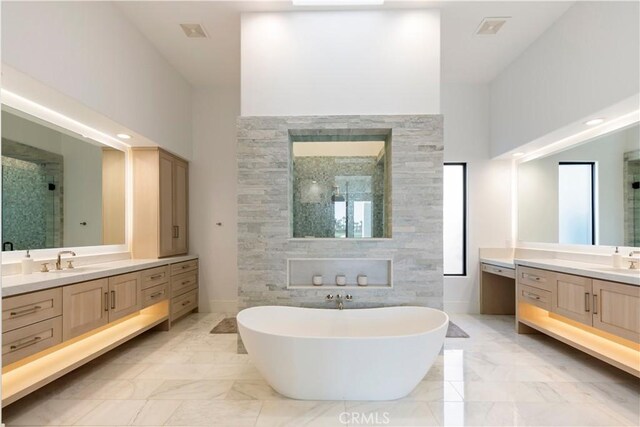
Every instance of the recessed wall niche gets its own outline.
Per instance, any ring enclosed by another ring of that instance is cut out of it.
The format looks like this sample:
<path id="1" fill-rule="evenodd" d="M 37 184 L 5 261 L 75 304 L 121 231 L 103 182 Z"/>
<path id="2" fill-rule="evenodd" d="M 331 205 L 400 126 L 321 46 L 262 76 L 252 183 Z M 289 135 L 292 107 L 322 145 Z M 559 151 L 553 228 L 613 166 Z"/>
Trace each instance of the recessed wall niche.
<path id="1" fill-rule="evenodd" d="M 391 165 L 391 129 L 323 129 L 307 130 L 289 130 L 291 145 L 290 155 L 291 163 L 291 237 L 296 238 L 333 238 L 344 239 L 391 238 L 391 187 L 389 178 Z"/>

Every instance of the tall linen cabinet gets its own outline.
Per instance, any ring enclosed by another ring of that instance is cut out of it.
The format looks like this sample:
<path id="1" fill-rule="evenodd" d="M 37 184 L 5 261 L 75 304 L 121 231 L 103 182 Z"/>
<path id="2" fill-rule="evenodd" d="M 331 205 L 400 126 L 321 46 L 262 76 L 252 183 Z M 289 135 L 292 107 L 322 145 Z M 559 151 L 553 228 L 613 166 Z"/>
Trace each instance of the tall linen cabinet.
<path id="1" fill-rule="evenodd" d="M 132 149 L 133 165 L 134 206 L 133 225 L 133 240 L 132 249 L 134 258 L 158 258 L 186 254 L 188 250 L 188 162 L 159 148 L 145 148 Z"/>

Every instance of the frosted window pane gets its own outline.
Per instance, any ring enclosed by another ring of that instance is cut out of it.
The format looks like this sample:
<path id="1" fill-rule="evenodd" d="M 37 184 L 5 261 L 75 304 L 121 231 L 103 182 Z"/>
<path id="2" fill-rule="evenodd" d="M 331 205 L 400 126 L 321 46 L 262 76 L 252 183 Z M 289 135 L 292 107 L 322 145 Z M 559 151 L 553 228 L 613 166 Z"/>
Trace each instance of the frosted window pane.
<path id="1" fill-rule="evenodd" d="M 443 213 L 444 217 L 443 226 L 444 266 L 444 274 L 464 274 L 464 202 L 464 165 L 444 165 L 444 176 Z"/>
<path id="2" fill-rule="evenodd" d="M 582 244 L 591 245 L 593 241 L 593 211 L 592 164 L 559 164 L 559 201 L 559 244 Z"/>

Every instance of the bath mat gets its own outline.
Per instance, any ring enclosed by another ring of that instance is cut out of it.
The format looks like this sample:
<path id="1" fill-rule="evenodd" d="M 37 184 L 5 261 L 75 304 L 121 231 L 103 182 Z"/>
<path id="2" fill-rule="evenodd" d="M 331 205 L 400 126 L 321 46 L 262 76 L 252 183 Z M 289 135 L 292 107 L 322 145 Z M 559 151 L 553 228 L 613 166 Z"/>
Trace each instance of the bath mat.
<path id="1" fill-rule="evenodd" d="M 219 322 L 211 331 L 210 333 L 215 334 L 224 334 L 237 333 L 237 325 L 236 318 L 232 317 L 228 317 Z"/>
<path id="2" fill-rule="evenodd" d="M 469 338 L 469 335 L 458 326 L 452 322 L 450 320 L 449 323 L 446 335 L 447 338 Z"/>

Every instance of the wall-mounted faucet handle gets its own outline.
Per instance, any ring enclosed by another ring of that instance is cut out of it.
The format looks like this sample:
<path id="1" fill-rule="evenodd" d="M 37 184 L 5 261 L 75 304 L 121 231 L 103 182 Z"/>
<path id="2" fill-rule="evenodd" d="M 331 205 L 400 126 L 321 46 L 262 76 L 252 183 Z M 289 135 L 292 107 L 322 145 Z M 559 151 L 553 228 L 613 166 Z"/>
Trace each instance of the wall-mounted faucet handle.
<path id="1" fill-rule="evenodd" d="M 42 263 L 41 266 L 41 270 L 39 271 L 44 272 L 49 272 L 48 264 L 50 263 Z"/>
<path id="2" fill-rule="evenodd" d="M 334 299 L 334 296 L 332 294 L 328 294 L 326 297 L 326 300 L 330 301 Z"/>
<path id="3" fill-rule="evenodd" d="M 345 299 L 349 301 L 353 299 L 353 296 L 349 294 L 346 294 L 345 297 Z"/>
<path id="4" fill-rule="evenodd" d="M 630 264 L 629 269 L 636 269 L 636 262 L 634 261 L 630 261 Z"/>
<path id="5" fill-rule="evenodd" d="M 73 263 L 73 261 L 72 260 L 68 260 L 67 263 L 67 267 L 68 269 L 72 269 L 74 268 Z"/>

